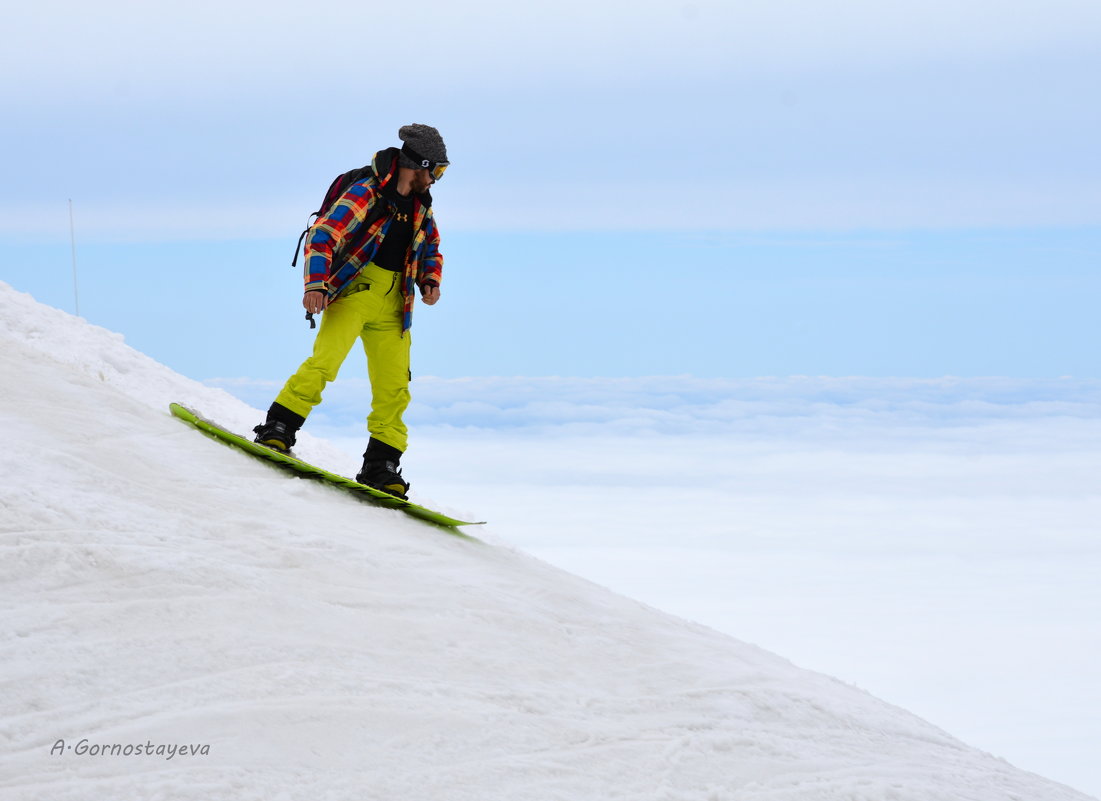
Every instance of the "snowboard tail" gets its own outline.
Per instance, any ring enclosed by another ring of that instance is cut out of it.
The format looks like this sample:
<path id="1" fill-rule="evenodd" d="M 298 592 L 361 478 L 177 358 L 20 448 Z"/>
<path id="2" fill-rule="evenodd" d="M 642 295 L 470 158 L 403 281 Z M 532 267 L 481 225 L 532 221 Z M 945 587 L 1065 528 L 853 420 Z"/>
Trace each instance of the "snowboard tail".
<path id="1" fill-rule="evenodd" d="M 214 422 L 204 418 L 194 411 L 178 403 L 172 403 L 169 408 L 172 414 L 207 434 L 258 457 L 294 471 L 301 475 L 312 477 L 341 488 L 383 507 L 398 509 L 414 517 L 443 526 L 453 528 L 481 523 L 459 520 L 331 472 L 303 461 L 292 455 L 281 453 L 228 430 Z"/>

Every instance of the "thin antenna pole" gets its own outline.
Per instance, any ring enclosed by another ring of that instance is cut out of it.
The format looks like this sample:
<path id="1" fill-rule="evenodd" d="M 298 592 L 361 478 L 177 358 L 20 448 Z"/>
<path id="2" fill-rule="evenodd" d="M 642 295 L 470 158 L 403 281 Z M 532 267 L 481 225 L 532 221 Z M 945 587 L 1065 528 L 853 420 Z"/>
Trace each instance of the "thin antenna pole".
<path id="1" fill-rule="evenodd" d="M 76 316 L 80 317 L 77 277 L 77 269 L 75 239 L 75 228 L 73 214 L 73 204 L 70 197 L 69 202 L 70 229 L 72 264 L 74 299 Z"/>

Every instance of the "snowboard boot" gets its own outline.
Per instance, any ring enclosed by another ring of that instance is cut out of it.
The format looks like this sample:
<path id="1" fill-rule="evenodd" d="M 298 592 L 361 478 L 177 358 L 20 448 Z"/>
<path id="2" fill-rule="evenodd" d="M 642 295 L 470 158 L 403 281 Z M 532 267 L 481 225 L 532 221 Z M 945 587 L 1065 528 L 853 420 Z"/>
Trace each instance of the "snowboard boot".
<path id="1" fill-rule="evenodd" d="M 364 454 L 363 467 L 356 477 L 357 482 L 388 493 L 405 500 L 410 484 L 402 478 L 399 464 L 402 452 L 372 437 Z"/>
<path id="2" fill-rule="evenodd" d="M 266 422 L 252 429 L 256 435 L 254 442 L 265 446 L 282 453 L 288 453 L 296 441 L 296 433 L 305 419 L 278 404 L 273 404 L 268 412 Z"/>

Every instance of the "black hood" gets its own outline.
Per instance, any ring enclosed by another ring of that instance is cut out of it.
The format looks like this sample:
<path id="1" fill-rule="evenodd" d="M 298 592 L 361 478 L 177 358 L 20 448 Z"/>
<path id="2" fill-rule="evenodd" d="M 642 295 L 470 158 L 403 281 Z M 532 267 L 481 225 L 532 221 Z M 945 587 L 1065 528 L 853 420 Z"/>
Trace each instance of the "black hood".
<path id="1" fill-rule="evenodd" d="M 378 179 L 380 190 L 384 196 L 393 199 L 397 197 L 396 180 L 398 169 L 398 156 L 401 150 L 395 146 L 377 152 L 372 160 L 372 167 Z M 430 208 L 432 204 L 431 192 L 427 191 L 416 195 L 426 208 Z"/>

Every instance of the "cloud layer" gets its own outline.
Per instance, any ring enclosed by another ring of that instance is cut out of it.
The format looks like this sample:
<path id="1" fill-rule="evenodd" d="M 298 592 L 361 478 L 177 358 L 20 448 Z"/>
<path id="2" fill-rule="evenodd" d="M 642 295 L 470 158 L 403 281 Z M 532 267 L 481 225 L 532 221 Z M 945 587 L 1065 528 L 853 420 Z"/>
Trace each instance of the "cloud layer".
<path id="1" fill-rule="evenodd" d="M 685 376 L 611 379 L 555 378 L 422 378 L 414 380 L 409 420 L 415 426 L 575 433 L 750 436 L 801 433 L 825 437 L 853 426 L 884 431 L 995 425 L 1009 421 L 1047 421 L 1056 426 L 1063 419 L 1101 425 L 1101 381 L 1073 379 L 1036 380 L 990 379 L 893 379 L 802 377 L 746 379 L 702 379 Z M 369 404 L 370 384 L 364 379 L 346 378 L 330 385 L 314 419 L 327 426 L 360 424 Z M 277 383 L 230 379 L 211 382 L 264 409 L 278 389 Z"/>
<path id="2" fill-rule="evenodd" d="M 98 236 L 198 237 L 276 235 L 293 227 L 334 174 L 362 163 L 407 121 L 429 121 L 444 130 L 455 164 L 447 179 L 451 225 L 466 229 L 681 228 L 746 229 L 1089 224 L 1099 222 L 1098 167 L 1093 151 L 1101 121 L 1097 104 L 1085 103 L 1101 65 L 1095 43 L 1101 31 L 1101 11 L 1087 0 L 952 3 L 790 2 L 738 4 L 707 0 L 677 3 L 575 2 L 545 4 L 424 2 L 413 25 L 405 7 L 352 6 L 341 10 L 342 29 L 363 32 L 368 49 L 334 46 L 335 33 L 326 17 L 289 2 L 167 5 L 110 1 L 83 9 L 52 0 L 14 8 L 7 23 L 14 32 L 0 58 L 8 80 L 0 97 L 19 124 L 0 131 L 0 147 L 21 157 L 6 164 L 0 223 L 3 230 L 41 236 L 57 197 L 75 196 Z M 422 72 L 355 80 L 377 64 L 419 64 Z"/>

